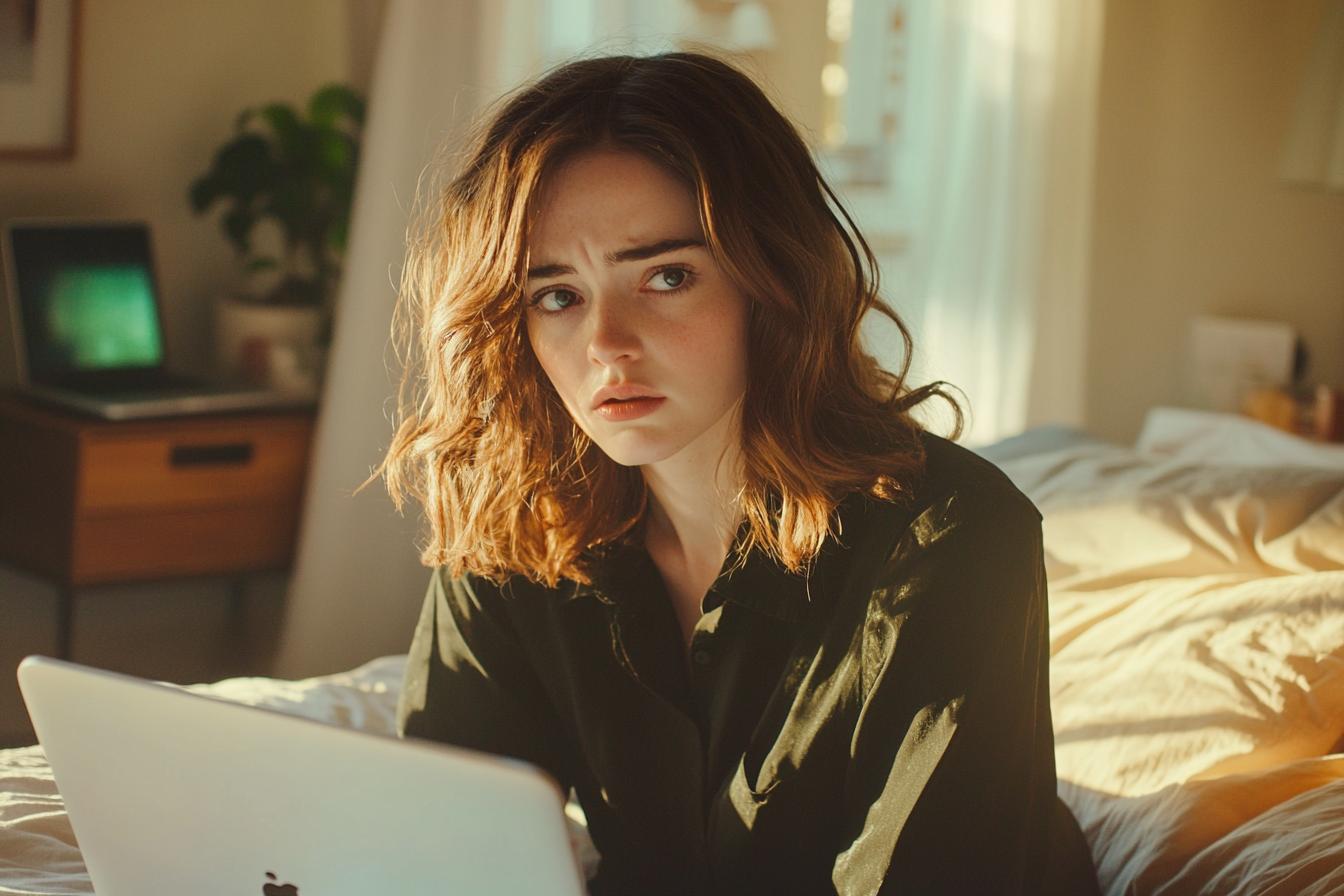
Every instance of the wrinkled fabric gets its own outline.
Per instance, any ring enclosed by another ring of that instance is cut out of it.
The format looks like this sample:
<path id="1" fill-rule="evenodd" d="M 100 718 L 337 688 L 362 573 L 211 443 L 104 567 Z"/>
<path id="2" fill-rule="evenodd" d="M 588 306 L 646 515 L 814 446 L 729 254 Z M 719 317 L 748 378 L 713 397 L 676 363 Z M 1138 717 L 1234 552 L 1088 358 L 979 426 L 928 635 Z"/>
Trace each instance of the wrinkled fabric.
<path id="1" fill-rule="evenodd" d="M 1340 837 L 1341 810 L 1344 806 L 1344 780 L 1337 780 L 1290 798 L 1237 828 L 1204 849 L 1169 882 L 1154 891 L 1154 896 L 1337 896 L 1344 893 L 1344 838 Z"/>
<path id="2" fill-rule="evenodd" d="M 1088 893 L 1096 889 L 1086 845 L 1055 791 L 1046 661 L 1046 611 L 1038 513 L 995 468 L 950 443 L 927 436 L 927 472 L 909 500 L 899 505 L 853 496 L 839 508 L 840 537 L 829 540 L 809 576 L 791 575 L 757 552 L 735 569 L 732 554 L 708 594 L 688 652 L 660 575 L 643 548 L 631 544 L 608 552 L 592 585 L 565 583 L 553 590 L 517 577 L 500 584 L 472 576 L 433 575 L 408 662 L 400 712 L 402 733 L 532 761 L 577 793 L 601 857 L 592 893 L 843 893 Z"/>
<path id="3" fill-rule="evenodd" d="M 40 746 L 0 751 L 0 894 L 39 894 L 43 896 L 70 896 L 90 894 L 93 890 L 49 766 Z"/>
<path id="4" fill-rule="evenodd" d="M 1145 429 L 1148 451 L 1075 442 L 1048 452 L 1003 458 L 1003 469 L 1043 512 L 1044 547 L 1050 582 L 1052 708 L 1060 790 L 1090 841 L 1102 890 L 1109 896 L 1148 896 L 1176 876 L 1184 882 L 1171 893 L 1256 893 L 1293 873 L 1292 863 L 1333 868 L 1332 844 L 1344 841 L 1344 789 L 1321 785 L 1344 774 L 1341 760 L 1318 758 L 1344 746 L 1344 472 L 1336 462 L 1339 447 L 1316 446 L 1227 415 L 1155 414 Z M 1260 816 L 1281 818 L 1272 832 L 1274 852 L 1203 889 L 1224 863 L 1261 831 Z M 1327 806 L 1296 836 L 1289 817 L 1268 810 L 1305 805 L 1296 795 L 1314 792 Z"/>
<path id="5" fill-rule="evenodd" d="M 1092 847 L 1101 891 L 1109 896 L 1146 896 L 1190 892 L 1191 881 L 1207 881 L 1225 864 L 1236 864 L 1239 850 L 1267 829 L 1258 819 L 1279 806 L 1287 807 L 1274 815 L 1274 847 L 1255 863 L 1239 868 L 1235 892 L 1251 894 L 1283 875 L 1282 864 L 1320 859 L 1338 864 L 1341 856 L 1334 847 L 1344 841 L 1344 788 L 1323 786 L 1344 780 L 1344 756 L 1329 756 L 1297 761 L 1265 770 L 1175 784 L 1139 797 L 1115 797 L 1060 780 L 1060 792 L 1081 823 Z M 1313 805 L 1317 829 L 1296 831 L 1291 819 L 1294 805 Z M 1178 876 L 1186 882 L 1169 893 L 1164 886 Z M 1307 793 L 1315 794 L 1308 803 L 1294 803 L 1294 798 Z"/>
<path id="6" fill-rule="evenodd" d="M 1124 796 L 1143 795 L 1192 778 L 1244 772 L 1324 754 L 1344 733 L 1344 470 L 1297 467 L 1259 468 L 1195 465 L 1180 457 L 1147 456 L 1116 447 L 1091 445 L 1007 461 L 1003 468 L 1042 510 L 1046 564 L 1050 585 L 1052 703 L 1059 777 L 1092 790 Z"/>

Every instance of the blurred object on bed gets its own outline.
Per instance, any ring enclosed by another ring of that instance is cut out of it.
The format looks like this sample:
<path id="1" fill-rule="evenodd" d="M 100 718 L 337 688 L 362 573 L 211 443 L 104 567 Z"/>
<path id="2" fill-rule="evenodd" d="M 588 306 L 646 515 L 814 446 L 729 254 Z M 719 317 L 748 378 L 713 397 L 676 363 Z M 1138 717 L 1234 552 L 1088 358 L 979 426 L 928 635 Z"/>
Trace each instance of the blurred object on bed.
<path id="1" fill-rule="evenodd" d="M 1330 442 L 1344 442 L 1344 390 L 1322 384 L 1317 387 L 1315 394 L 1315 405 L 1313 414 L 1314 434 L 1318 440 Z"/>
<path id="2" fill-rule="evenodd" d="M 1303 385 L 1297 385 L 1290 388 L 1268 388 L 1254 390 L 1247 394 L 1242 404 L 1241 413 L 1245 416 L 1286 432 L 1323 442 L 1344 442 L 1344 391 L 1321 383 L 1313 390 Z"/>
<path id="3" fill-rule="evenodd" d="M 1258 388 L 1286 386 L 1296 379 L 1295 361 L 1298 338 L 1292 326 L 1284 322 L 1201 315 L 1194 317 L 1191 329 L 1188 399 L 1193 406 L 1214 411 L 1236 412 L 1247 393 Z"/>
<path id="4" fill-rule="evenodd" d="M 1304 437 L 1314 436 L 1315 430 L 1315 396 L 1307 390 L 1290 389 L 1279 387 L 1252 389 L 1242 399 L 1240 410 L 1242 415 L 1280 430 Z"/>

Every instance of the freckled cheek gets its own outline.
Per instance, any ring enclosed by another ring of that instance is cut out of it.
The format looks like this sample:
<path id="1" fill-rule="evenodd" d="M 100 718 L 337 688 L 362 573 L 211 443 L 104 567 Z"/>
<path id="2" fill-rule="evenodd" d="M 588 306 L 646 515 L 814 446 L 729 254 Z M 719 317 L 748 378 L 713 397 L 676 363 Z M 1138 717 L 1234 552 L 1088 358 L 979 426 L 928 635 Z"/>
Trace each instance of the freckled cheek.
<path id="1" fill-rule="evenodd" d="M 747 335 L 745 320 L 736 314 L 721 313 L 707 317 L 691 332 L 684 333 L 679 340 L 679 357 L 686 366 L 682 369 L 693 371 L 705 387 L 715 392 L 732 393 L 729 397 L 734 398 L 747 384 Z"/>
<path id="2" fill-rule="evenodd" d="M 588 434 L 592 434 L 588 425 L 589 409 L 585 400 L 585 386 L 590 375 L 592 364 L 587 360 L 586 346 L 576 346 L 569 340 L 546 340 L 540 345 L 538 340 L 532 340 L 532 346 L 539 363 L 575 422 Z"/>

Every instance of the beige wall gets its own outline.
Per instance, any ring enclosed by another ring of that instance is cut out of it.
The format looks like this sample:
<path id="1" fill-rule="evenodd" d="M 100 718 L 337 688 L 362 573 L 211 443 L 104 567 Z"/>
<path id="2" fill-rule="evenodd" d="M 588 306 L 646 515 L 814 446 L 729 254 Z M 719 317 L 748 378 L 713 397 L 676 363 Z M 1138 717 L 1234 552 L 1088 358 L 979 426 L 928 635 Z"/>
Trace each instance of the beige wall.
<path id="1" fill-rule="evenodd" d="M 1212 313 L 1286 320 L 1300 329 L 1312 353 L 1314 378 L 1344 386 L 1344 196 L 1280 186 L 1274 174 L 1291 110 L 1325 0 L 1108 0 L 1101 82 L 1091 294 L 1087 404 L 1087 428 L 1111 439 L 1132 440 L 1149 406 L 1180 402 L 1189 324 L 1195 313 Z"/>
<path id="2" fill-rule="evenodd" d="M 210 302 L 234 281 L 233 255 L 212 218 L 195 218 L 186 200 L 189 183 L 207 168 L 218 145 L 230 136 L 235 115 L 244 107 L 277 99 L 300 103 L 320 84 L 345 78 L 348 64 L 345 24 L 348 5 L 330 0 L 226 0 L 84 0 L 83 46 L 77 158 L 70 162 L 0 162 L 0 218 L 53 215 L 140 218 L 151 221 L 165 306 L 169 355 L 177 367 L 204 372 L 210 361 Z M 0 319 L 0 383 L 13 377 L 13 360 L 6 314 Z"/>

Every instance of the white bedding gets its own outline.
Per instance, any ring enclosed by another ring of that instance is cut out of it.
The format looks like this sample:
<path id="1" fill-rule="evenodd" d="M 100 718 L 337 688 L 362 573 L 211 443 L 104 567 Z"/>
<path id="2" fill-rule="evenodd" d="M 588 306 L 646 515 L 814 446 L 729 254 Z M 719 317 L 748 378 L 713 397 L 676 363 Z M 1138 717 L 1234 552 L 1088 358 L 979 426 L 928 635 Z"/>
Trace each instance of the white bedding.
<path id="1" fill-rule="evenodd" d="M 1258 893 L 1277 880 L 1292 894 L 1314 881 L 1332 881 L 1317 892 L 1344 892 L 1339 851 L 1314 849 L 1295 825 L 1268 822 L 1294 805 L 1313 805 L 1322 824 L 1334 813 L 1331 843 L 1344 842 L 1344 788 L 1329 783 L 1344 777 L 1344 757 L 1328 757 L 1344 734 L 1344 448 L 1313 445 L 1240 418 L 1165 409 L 1151 415 L 1136 450 L 1088 443 L 1002 462 L 1003 468 L 1042 510 L 1051 596 L 1051 685 L 1060 789 L 1090 839 L 1104 893 Z M 1259 859 L 1224 874 L 1224 867 L 1245 848 L 1252 831 Z"/>
<path id="2" fill-rule="evenodd" d="M 1086 442 L 1003 461 L 1001 465 L 1042 509 L 1051 589 L 1052 693 L 1061 794 L 1076 814 L 1092 847 L 1104 893 L 1117 895 L 1344 893 L 1344 755 L 1328 755 L 1344 734 L 1344 448 L 1311 445 L 1233 416 L 1154 411 L 1136 450 Z M 91 892 L 58 797 L 39 749 L 0 752 L 0 893 L 61 894 Z M 378 660 L 348 674 L 294 683 L 245 678 L 201 687 L 220 696 L 377 731 L 391 731 L 402 659 Z"/>

